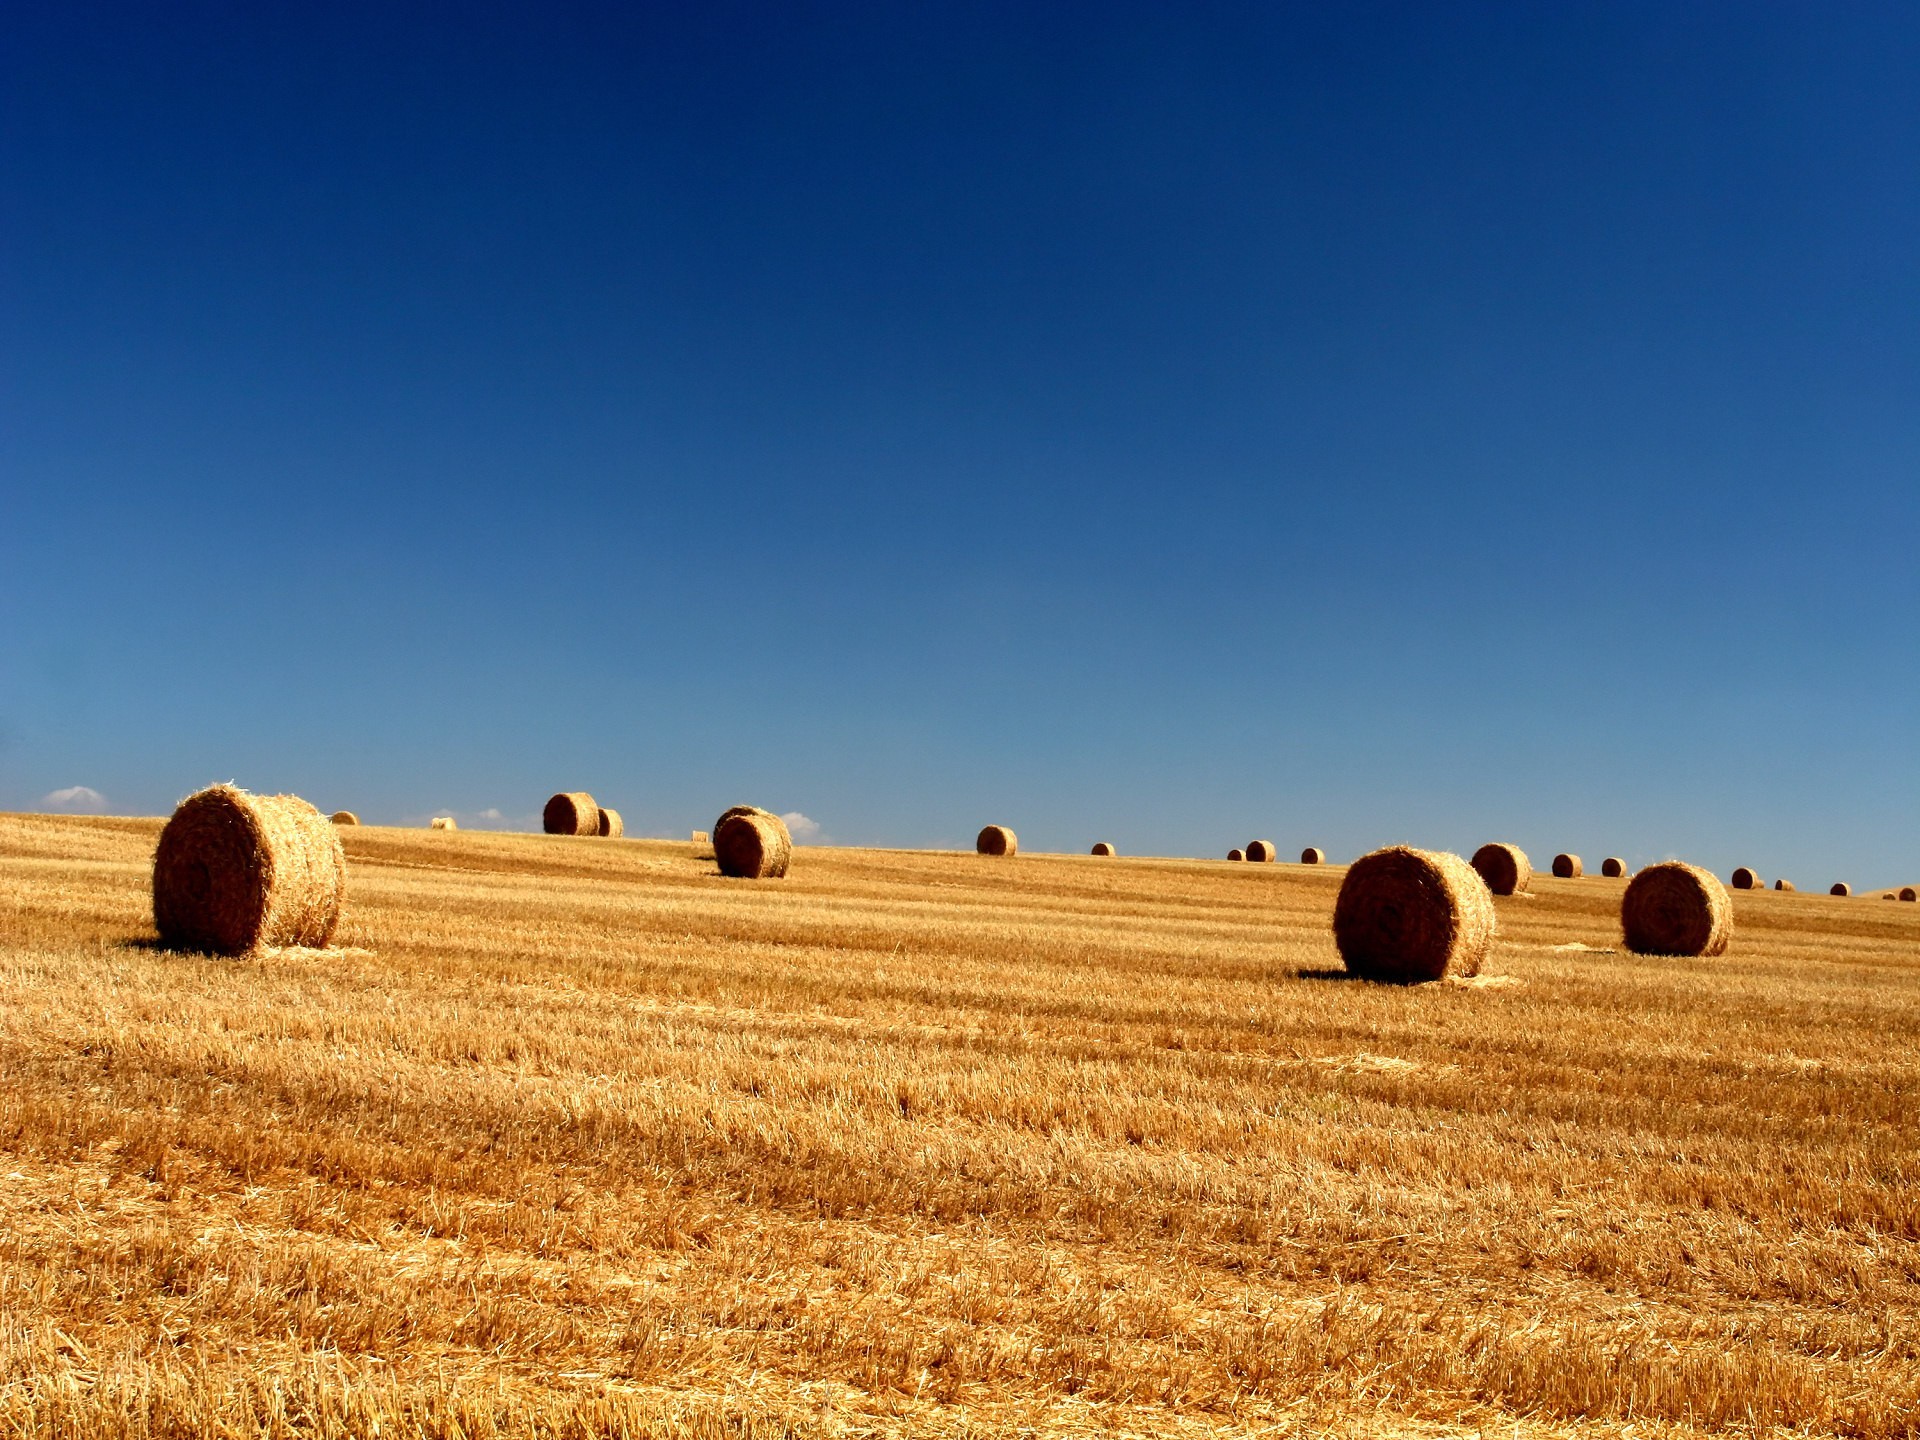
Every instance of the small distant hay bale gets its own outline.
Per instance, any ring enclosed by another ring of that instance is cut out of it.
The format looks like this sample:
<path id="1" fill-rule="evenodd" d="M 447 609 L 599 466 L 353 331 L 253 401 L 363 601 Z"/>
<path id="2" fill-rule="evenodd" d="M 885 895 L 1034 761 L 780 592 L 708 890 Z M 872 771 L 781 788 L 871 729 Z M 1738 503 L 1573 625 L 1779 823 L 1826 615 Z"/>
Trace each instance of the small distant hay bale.
<path id="1" fill-rule="evenodd" d="M 1627 949 L 1639 954 L 1682 956 L 1717 956 L 1725 953 L 1733 930 L 1733 911 L 1728 893 L 1716 876 L 1701 868 L 1672 860 L 1648 866 L 1633 877 L 1622 898 L 1621 919 Z"/>
<path id="2" fill-rule="evenodd" d="M 1241 862 L 1245 860 L 1245 856 L 1242 850 L 1235 848 L 1229 850 L 1226 859 L 1231 862 Z"/>
<path id="3" fill-rule="evenodd" d="M 1518 846 L 1499 842 L 1484 844 L 1474 854 L 1470 863 L 1493 895 L 1507 896 L 1528 891 L 1533 873 L 1529 858 Z"/>
<path id="4" fill-rule="evenodd" d="M 562 792 L 552 796 L 543 809 L 543 828 L 545 833 L 553 835 L 596 836 L 600 833 L 600 808 L 588 792 Z"/>
<path id="5" fill-rule="evenodd" d="M 1115 848 L 1110 842 L 1097 842 L 1092 846 L 1090 854 L 1094 856 L 1111 857 L 1118 855 Z"/>
<path id="6" fill-rule="evenodd" d="M 1795 892 L 1796 888 L 1792 882 L 1784 878 L 1778 878 L 1774 883 L 1773 889 L 1778 892 Z"/>
<path id="7" fill-rule="evenodd" d="M 618 810 L 600 807 L 598 833 L 603 838 L 622 838 L 624 834 L 623 820 Z"/>
<path id="8" fill-rule="evenodd" d="M 439 831 L 449 831 L 458 830 L 457 821 L 451 816 L 439 816 L 431 819 L 429 828 Z"/>
<path id="9" fill-rule="evenodd" d="M 332 824 L 346 826 L 359 826 L 361 822 L 357 814 L 349 810 L 336 811 L 329 817 Z"/>
<path id="10" fill-rule="evenodd" d="M 1852 893 L 1850 885 L 1846 882 L 1835 882 L 1830 888 L 1829 895 L 1843 897 L 1850 897 Z"/>
<path id="11" fill-rule="evenodd" d="M 1475 975 L 1491 949 L 1498 928 L 1489 887 L 1471 864 L 1455 855 L 1396 846 L 1372 852 L 1351 864 L 1339 890 L 1333 921 L 1334 939 L 1348 971 L 1367 980 L 1406 984 Z"/>
<path id="12" fill-rule="evenodd" d="M 736 807 L 721 820 L 714 833 L 714 856 L 723 875 L 753 879 L 783 877 L 788 873 L 793 845 L 788 828 L 779 817 L 753 807 Z"/>
<path id="13" fill-rule="evenodd" d="M 1601 870 L 1602 876 L 1606 878 L 1628 878 L 1628 869 L 1623 859 L 1619 857 L 1610 856 L 1603 859 Z"/>
<path id="14" fill-rule="evenodd" d="M 264 946 L 326 947 L 338 923 L 343 899 L 345 860 L 337 828 L 313 806 L 295 795 L 257 796 L 230 785 L 217 785 L 186 797 L 163 828 L 154 856 L 153 915 L 162 942 L 172 948 L 239 956 Z"/>
<path id="15" fill-rule="evenodd" d="M 1920 902 L 1920 890 L 1910 886 L 1901 888 L 1897 895 L 1900 901 L 1907 902 Z"/>
<path id="16" fill-rule="evenodd" d="M 1582 860 L 1577 854 L 1563 853 L 1555 856 L 1552 865 L 1552 874 L 1557 878 L 1581 878 L 1584 873 Z"/>
<path id="17" fill-rule="evenodd" d="M 976 852 L 982 855 L 1010 857 L 1017 854 L 1018 847 L 1017 836 L 1010 828 L 998 825 L 987 825 L 979 833 L 976 840 Z"/>
<path id="18" fill-rule="evenodd" d="M 1883 892 L 1881 898 L 1888 901 L 1896 901 L 1898 897 L 1893 891 Z"/>
<path id="19" fill-rule="evenodd" d="M 1325 851 L 1318 847 L 1307 847 L 1301 852 L 1300 863 L 1304 865 L 1321 865 L 1326 863 Z"/>
<path id="20" fill-rule="evenodd" d="M 1740 890 L 1765 889 L 1765 883 L 1753 869 L 1744 866 L 1736 868 L 1732 873 L 1731 880 L 1733 888 Z"/>
<path id="21" fill-rule="evenodd" d="M 1270 863 L 1277 858 L 1277 849 L 1271 841 L 1263 840 L 1255 840 L 1247 845 L 1245 852 L 1246 861 L 1256 863 Z"/>

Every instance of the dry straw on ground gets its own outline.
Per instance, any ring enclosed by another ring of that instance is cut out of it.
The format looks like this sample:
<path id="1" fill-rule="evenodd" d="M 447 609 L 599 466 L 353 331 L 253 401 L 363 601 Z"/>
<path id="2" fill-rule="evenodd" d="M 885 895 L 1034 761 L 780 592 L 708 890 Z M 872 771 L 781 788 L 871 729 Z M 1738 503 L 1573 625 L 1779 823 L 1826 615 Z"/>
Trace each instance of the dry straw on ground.
<path id="1" fill-rule="evenodd" d="M 161 833 L 153 863 L 152 901 L 155 925 L 163 942 L 172 948 L 236 955 L 264 946 L 326 946 L 339 922 L 344 882 L 344 855 L 336 828 L 309 803 L 295 796 L 256 796 L 231 785 L 215 785 L 183 800 Z"/>
<path id="2" fill-rule="evenodd" d="M 1601 870 L 1602 876 L 1606 878 L 1627 878 L 1629 872 L 1624 860 L 1619 857 L 1610 856 L 1603 859 Z"/>
<path id="3" fill-rule="evenodd" d="M 431 819 L 429 828 L 438 831 L 451 831 L 459 829 L 455 817 L 447 816 L 438 816 Z"/>
<path id="4" fill-rule="evenodd" d="M 1348 971 L 1363 978 L 1394 983 L 1415 983 L 1477 974 L 1496 937 L 1497 922 L 1490 891 L 1478 872 L 1458 855 L 1395 846 L 1373 852 L 1354 862 L 1340 886 L 1333 921 L 1334 939 Z"/>
<path id="5" fill-rule="evenodd" d="M 333 813 L 330 817 L 330 822 L 337 825 L 356 826 L 361 823 L 358 816 L 354 811 L 342 810 Z"/>
<path id="6" fill-rule="evenodd" d="M 1307 847 L 1301 852 L 1300 863 L 1307 865 L 1320 865 L 1326 863 L 1326 856 L 1324 850 L 1318 847 Z"/>
<path id="7" fill-rule="evenodd" d="M 1243 851 L 1237 848 L 1229 850 L 1226 859 L 1231 862 L 1242 862 L 1245 858 Z"/>
<path id="8" fill-rule="evenodd" d="M 1846 882 L 1835 882 L 1830 888 L 1829 895 L 1844 897 L 1850 897 L 1852 893 L 1850 885 Z"/>
<path id="9" fill-rule="evenodd" d="M 1742 866 L 1735 869 L 1731 877 L 1733 888 L 1743 890 L 1765 889 L 1765 883 L 1757 873 L 1750 868 Z"/>
<path id="10" fill-rule="evenodd" d="M 1470 863 L 1492 894 L 1505 896 L 1528 891 L 1533 873 L 1528 855 L 1516 845 L 1494 842 L 1481 846 L 1474 854 Z"/>
<path id="11" fill-rule="evenodd" d="M 1117 855 L 1115 847 L 1109 842 L 1095 842 L 1090 852 L 1093 856 L 1110 857 Z"/>
<path id="12" fill-rule="evenodd" d="M 608 838 L 622 838 L 624 834 L 623 819 L 617 810 L 600 806 L 599 815 L 598 835 Z"/>
<path id="13" fill-rule="evenodd" d="M 1245 851 L 1246 859 L 1250 862 L 1266 863 L 1274 861 L 1277 857 L 1277 850 L 1272 841 L 1264 840 L 1256 840 L 1249 843 Z"/>
<path id="14" fill-rule="evenodd" d="M 545 833 L 555 835 L 598 836 L 600 823 L 599 806 L 588 792 L 561 792 L 552 796 L 543 809 L 543 828 Z"/>
<path id="15" fill-rule="evenodd" d="M 791 836 L 787 826 L 777 815 L 751 807 L 736 807 L 723 818 L 714 832 L 714 853 L 721 873 L 730 877 L 755 879 L 784 877 L 788 873 L 792 850 Z"/>
<path id="16" fill-rule="evenodd" d="M 1584 873 L 1582 860 L 1578 855 L 1569 853 L 1556 854 L 1552 864 L 1552 874 L 1558 878 L 1581 878 Z"/>
<path id="17" fill-rule="evenodd" d="M 1784 878 L 1780 878 L 1775 881 L 1773 888 L 1777 891 L 1782 892 L 1793 892 L 1797 889 L 1792 882 Z"/>
<path id="18" fill-rule="evenodd" d="M 976 840 L 976 853 L 988 856 L 1012 856 L 1017 854 L 1018 845 L 1016 833 L 1007 827 L 998 825 L 987 825 L 979 833 Z"/>
<path id="19" fill-rule="evenodd" d="M 1729 896 L 1718 878 L 1702 868 L 1675 861 L 1647 866 L 1632 879 L 1622 899 L 1621 920 L 1627 948 L 1639 954 L 1682 956 L 1716 956 L 1725 953 L 1733 931 L 1733 912 Z"/>

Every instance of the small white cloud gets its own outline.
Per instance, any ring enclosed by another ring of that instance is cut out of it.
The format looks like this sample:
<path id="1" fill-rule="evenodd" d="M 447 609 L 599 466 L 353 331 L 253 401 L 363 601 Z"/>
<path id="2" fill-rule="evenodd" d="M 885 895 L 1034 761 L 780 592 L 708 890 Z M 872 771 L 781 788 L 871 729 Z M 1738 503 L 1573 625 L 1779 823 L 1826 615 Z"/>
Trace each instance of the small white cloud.
<path id="1" fill-rule="evenodd" d="M 477 819 L 485 821 L 501 822 L 507 818 L 497 807 L 490 807 L 478 813 Z"/>
<path id="2" fill-rule="evenodd" d="M 105 810 L 107 803 L 106 797 L 100 792 L 88 786 L 80 785 L 56 790 L 43 797 L 41 803 L 51 810 L 73 813 L 99 813 Z"/>
<path id="3" fill-rule="evenodd" d="M 820 824 L 802 813 L 796 811 L 783 814 L 780 818 L 787 826 L 793 837 L 799 841 L 819 841 L 824 837 Z"/>

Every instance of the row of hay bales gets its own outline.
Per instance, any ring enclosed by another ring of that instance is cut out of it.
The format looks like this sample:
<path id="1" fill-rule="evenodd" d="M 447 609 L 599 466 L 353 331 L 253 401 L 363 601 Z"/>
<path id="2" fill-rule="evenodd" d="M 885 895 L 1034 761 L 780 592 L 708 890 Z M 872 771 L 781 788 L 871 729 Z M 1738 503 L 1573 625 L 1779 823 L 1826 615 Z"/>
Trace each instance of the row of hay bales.
<path id="1" fill-rule="evenodd" d="M 622 838 L 624 834 L 623 819 L 618 811 L 598 804 L 589 792 L 557 792 L 547 801 L 543 811 L 543 829 L 546 834 L 611 838 Z"/>

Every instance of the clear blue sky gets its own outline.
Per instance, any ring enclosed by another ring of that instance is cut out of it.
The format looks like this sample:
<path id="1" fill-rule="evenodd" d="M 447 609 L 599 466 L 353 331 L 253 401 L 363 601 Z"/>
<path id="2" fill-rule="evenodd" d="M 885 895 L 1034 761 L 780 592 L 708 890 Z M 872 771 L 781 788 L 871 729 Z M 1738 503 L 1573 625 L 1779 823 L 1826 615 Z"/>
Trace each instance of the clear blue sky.
<path id="1" fill-rule="evenodd" d="M 112 812 L 156 813 L 215 778 L 412 824 L 437 811 L 530 825 L 550 791 L 586 786 L 642 833 L 683 833 L 737 800 L 804 812 L 840 843 L 964 845 L 984 821 L 1011 823 L 1029 848 L 1218 854 L 1257 835 L 1346 857 L 1384 842 L 1695 859 L 1813 883 L 1920 879 L 1920 11 L 1907 4 L 525 6 L 383 4 L 8 6 L 0 66 L 0 808 L 88 786 Z"/>

